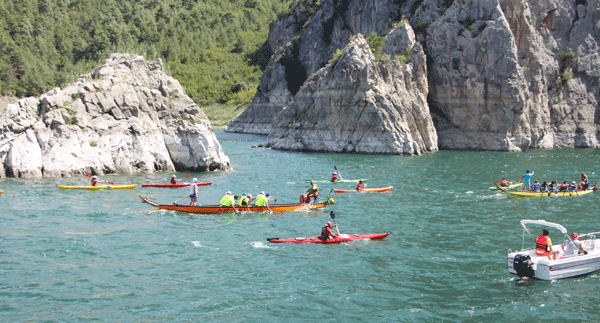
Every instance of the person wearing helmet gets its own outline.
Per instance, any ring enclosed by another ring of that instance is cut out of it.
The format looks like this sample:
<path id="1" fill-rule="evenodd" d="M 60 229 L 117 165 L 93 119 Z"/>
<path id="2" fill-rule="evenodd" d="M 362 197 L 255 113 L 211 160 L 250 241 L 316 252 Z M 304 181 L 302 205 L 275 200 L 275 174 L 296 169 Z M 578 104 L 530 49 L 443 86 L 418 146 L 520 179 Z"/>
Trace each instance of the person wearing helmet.
<path id="1" fill-rule="evenodd" d="M 252 199 L 252 195 L 250 194 L 243 193 L 241 198 L 240 199 L 238 203 L 238 207 L 239 206 L 247 207 L 250 200 L 251 197 Z"/>
<path id="2" fill-rule="evenodd" d="M 98 180 L 98 177 L 94 175 L 93 177 L 92 175 L 91 182 L 91 186 L 95 186 L 100 182 L 105 182 L 102 180 Z"/>
<path id="3" fill-rule="evenodd" d="M 182 180 L 183 179 L 178 179 L 177 180 L 176 175 L 172 175 L 171 179 L 170 180 L 170 184 L 176 184 L 177 182 Z"/>
<path id="4" fill-rule="evenodd" d="M 336 224 L 332 226 L 332 224 L 329 220 L 323 228 L 322 227 L 320 238 L 322 240 L 327 240 L 336 237 L 335 233 L 334 235 L 331 229 L 332 228 L 337 226 L 337 224 Z"/>
<path id="5" fill-rule="evenodd" d="M 343 179 L 339 173 L 334 171 L 331 178 L 331 182 L 335 182 L 340 180 L 344 180 Z"/>
<path id="6" fill-rule="evenodd" d="M 567 240 L 561 244 L 561 247 L 564 253 L 564 257 L 570 257 L 575 256 L 581 254 L 587 254 L 587 252 L 583 249 L 581 241 L 579 241 L 577 233 L 573 233 L 571 237 L 571 239 Z"/>
<path id="7" fill-rule="evenodd" d="M 227 191 L 225 196 L 221 199 L 220 204 L 221 207 L 225 206 L 226 207 L 232 207 L 234 202 L 234 197 L 232 196 L 230 191 Z"/>
<path id="8" fill-rule="evenodd" d="M 197 197 L 198 193 L 197 184 L 197 178 L 193 178 L 192 182 L 189 187 L 190 189 L 190 200 L 191 198 L 190 206 L 196 206 L 197 204 Z"/>

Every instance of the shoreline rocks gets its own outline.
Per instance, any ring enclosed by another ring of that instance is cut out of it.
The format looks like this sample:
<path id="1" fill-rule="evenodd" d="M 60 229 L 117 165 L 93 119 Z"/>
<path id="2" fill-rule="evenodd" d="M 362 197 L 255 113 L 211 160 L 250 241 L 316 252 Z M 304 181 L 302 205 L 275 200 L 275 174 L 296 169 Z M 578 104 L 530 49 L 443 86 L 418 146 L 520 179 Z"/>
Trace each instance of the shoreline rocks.
<path id="1" fill-rule="evenodd" d="M 38 98 L 25 98 L 7 106 L 4 114 L 0 116 L 0 160 L 3 166 L 0 176 L 19 177 L 66 177 L 83 174 L 126 174 L 145 172 L 185 170 L 190 171 L 210 171 L 231 169 L 228 157 L 224 154 L 208 120 L 200 108 L 186 95 L 178 81 L 165 74 L 161 60 L 147 61 L 141 56 L 115 53 L 91 73 L 82 76 L 75 82 L 62 89 L 56 88 Z"/>

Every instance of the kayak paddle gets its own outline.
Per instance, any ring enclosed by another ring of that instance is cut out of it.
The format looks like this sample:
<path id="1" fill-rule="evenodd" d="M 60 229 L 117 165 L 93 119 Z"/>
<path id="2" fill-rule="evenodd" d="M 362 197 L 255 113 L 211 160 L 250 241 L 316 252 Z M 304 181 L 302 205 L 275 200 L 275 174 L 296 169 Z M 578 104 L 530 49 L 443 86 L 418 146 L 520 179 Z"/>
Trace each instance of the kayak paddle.
<path id="1" fill-rule="evenodd" d="M 184 177 L 187 178 L 188 178 L 192 175 L 190 174 L 188 174 Z"/>
<path id="2" fill-rule="evenodd" d="M 114 183 L 109 181 L 108 184 L 111 185 L 116 185 Z"/>
<path id="3" fill-rule="evenodd" d="M 339 229 L 335 220 L 335 215 L 333 211 L 331 211 L 330 214 L 331 219 L 333 219 L 334 223 L 336 226 L 337 234 L 338 232 L 338 237 L 342 238 L 341 237 L 339 230 Z"/>
<path id="4" fill-rule="evenodd" d="M 171 203 L 172 204 L 174 205 L 178 202 L 184 199 L 190 197 L 188 196 L 190 195 L 186 196 Z"/>

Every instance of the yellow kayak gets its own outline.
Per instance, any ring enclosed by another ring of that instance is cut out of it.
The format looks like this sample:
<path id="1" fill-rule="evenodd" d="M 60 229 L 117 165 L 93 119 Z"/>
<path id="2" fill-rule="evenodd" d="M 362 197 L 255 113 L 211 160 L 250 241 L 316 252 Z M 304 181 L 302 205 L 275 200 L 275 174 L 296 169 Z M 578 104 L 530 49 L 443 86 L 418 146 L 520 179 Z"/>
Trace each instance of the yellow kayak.
<path id="1" fill-rule="evenodd" d="M 105 189 L 131 189 L 135 188 L 138 184 L 132 184 L 130 185 L 106 185 L 86 186 L 76 186 L 62 185 L 58 185 L 59 190 L 60 189 L 88 189 L 92 190 Z"/>
<path id="2" fill-rule="evenodd" d="M 4 190 L 0 190 L 0 195 L 2 195 L 3 191 Z"/>
<path id="3" fill-rule="evenodd" d="M 537 192 L 517 190 L 508 190 L 500 187 L 496 184 L 500 190 L 504 193 L 515 196 L 524 197 L 533 197 L 556 196 L 576 196 L 591 193 L 597 190 L 597 186 L 593 188 L 595 189 L 581 190 L 566 192 Z"/>

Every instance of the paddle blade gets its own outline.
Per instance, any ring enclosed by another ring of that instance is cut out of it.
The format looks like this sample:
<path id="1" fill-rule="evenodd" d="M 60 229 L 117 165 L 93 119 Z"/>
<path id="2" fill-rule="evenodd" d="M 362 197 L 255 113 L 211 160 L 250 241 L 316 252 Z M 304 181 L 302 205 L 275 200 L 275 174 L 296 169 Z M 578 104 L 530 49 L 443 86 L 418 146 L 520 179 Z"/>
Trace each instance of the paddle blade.
<path id="1" fill-rule="evenodd" d="M 188 178 L 192 175 L 190 174 L 188 174 L 184 177 L 187 178 Z"/>
<path id="2" fill-rule="evenodd" d="M 333 211 L 330 212 L 330 217 L 333 219 L 335 219 L 335 215 Z"/>
<path id="3" fill-rule="evenodd" d="M 114 183 L 109 181 L 108 184 L 113 185 L 114 185 Z"/>
<path id="4" fill-rule="evenodd" d="M 93 176 L 89 174 L 85 174 L 86 177 L 91 177 Z"/>

